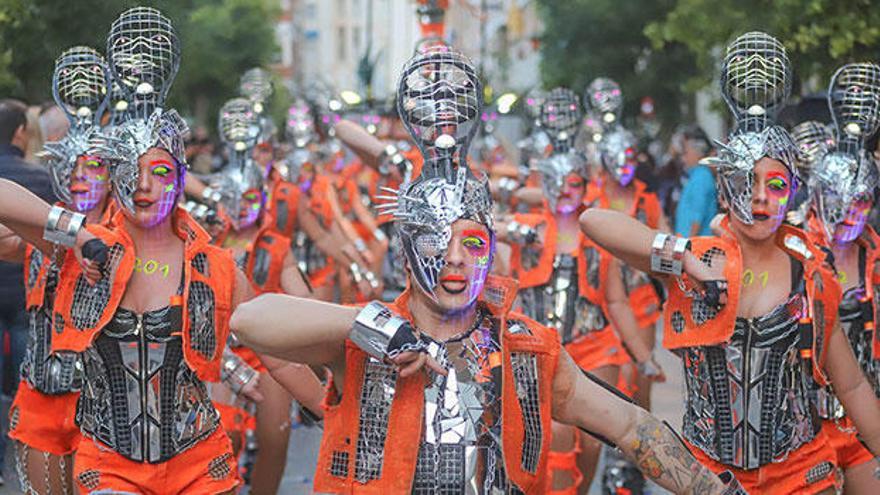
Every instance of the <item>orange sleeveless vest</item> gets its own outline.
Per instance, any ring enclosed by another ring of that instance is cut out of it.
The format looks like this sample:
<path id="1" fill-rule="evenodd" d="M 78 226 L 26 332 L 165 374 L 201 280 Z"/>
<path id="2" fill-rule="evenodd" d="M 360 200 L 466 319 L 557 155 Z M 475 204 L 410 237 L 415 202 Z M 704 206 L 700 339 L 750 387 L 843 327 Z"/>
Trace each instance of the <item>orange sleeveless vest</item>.
<path id="1" fill-rule="evenodd" d="M 286 237 L 292 237 L 297 227 L 297 208 L 301 191 L 295 184 L 278 179 L 273 184 L 267 201 L 264 224 L 269 225 Z"/>
<path id="2" fill-rule="evenodd" d="M 518 314 L 507 314 L 516 294 L 516 281 L 490 276 L 481 299 L 500 323 L 502 380 L 502 446 L 508 479 L 527 494 L 545 493 L 548 454 L 550 446 L 552 388 L 560 347 L 556 332 Z M 355 479 L 361 400 L 366 368 L 370 357 L 348 339 L 346 345 L 346 377 L 340 403 L 330 403 L 336 396 L 332 387 L 325 402 L 324 434 L 319 454 L 314 488 L 317 492 L 384 495 L 410 493 L 423 431 L 425 374 L 419 373 L 407 378 L 397 378 L 388 420 L 387 434 L 384 439 L 382 464 L 379 478 L 366 480 Z M 537 361 L 539 399 L 540 455 L 537 464 L 528 469 L 522 466 L 525 458 L 524 435 L 531 429 L 525 427 L 526 415 L 519 402 L 517 383 L 512 370 L 512 355 L 532 354 Z M 408 289 L 389 308 L 408 319 Z M 521 322 L 532 332 L 512 334 L 508 330 L 508 323 L 514 320 Z"/>
<path id="3" fill-rule="evenodd" d="M 210 237 L 187 212 L 177 207 L 173 221 L 177 235 L 185 240 L 183 310 L 186 317 L 183 322 L 182 335 L 185 360 L 202 381 L 219 381 L 220 360 L 229 332 L 236 268 L 231 253 L 210 244 Z M 116 212 L 108 227 L 88 226 L 89 231 L 105 242 L 110 249 L 109 258 L 105 266 L 105 277 L 94 286 L 88 285 L 72 250 L 68 251 L 60 274 L 54 311 L 56 333 L 52 340 L 53 351 L 67 351 L 82 352 L 89 347 L 98 334 L 109 322 L 118 308 L 134 268 L 135 260 L 134 246 L 123 225 L 121 212 Z"/>
<path id="4" fill-rule="evenodd" d="M 247 247 L 247 262 L 245 268 L 245 274 L 250 282 L 257 296 L 264 293 L 282 293 L 281 278 L 284 261 L 290 251 L 291 241 L 289 237 L 277 232 L 273 229 L 264 227 L 257 234 L 254 240 Z"/>
<path id="5" fill-rule="evenodd" d="M 672 278 L 668 284 L 669 297 L 664 310 L 664 331 L 663 344 L 668 349 L 718 345 L 729 341 L 734 331 L 738 303 L 741 289 L 742 257 L 738 243 L 729 232 L 720 237 L 696 237 L 691 239 L 693 254 L 706 262 L 725 263 L 724 276 L 728 282 L 728 303 L 719 311 L 710 310 L 687 295 L 678 280 Z M 841 296 L 841 288 L 833 271 L 826 261 L 826 256 L 804 231 L 784 224 L 777 233 L 776 242 L 783 250 L 803 264 L 808 313 L 801 316 L 801 323 L 812 326 L 812 340 L 810 352 L 814 378 L 818 384 L 823 386 L 828 383 L 823 369 L 826 355 L 828 341 L 838 317 L 837 309 Z M 726 218 L 722 225 L 727 230 Z"/>

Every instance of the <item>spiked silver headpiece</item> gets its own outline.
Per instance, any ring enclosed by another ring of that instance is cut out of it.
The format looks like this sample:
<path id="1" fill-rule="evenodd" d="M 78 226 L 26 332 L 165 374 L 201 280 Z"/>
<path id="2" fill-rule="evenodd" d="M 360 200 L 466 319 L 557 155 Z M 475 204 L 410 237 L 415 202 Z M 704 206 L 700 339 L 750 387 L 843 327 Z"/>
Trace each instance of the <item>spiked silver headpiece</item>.
<path id="1" fill-rule="evenodd" d="M 716 168 L 721 191 L 725 197 L 732 212 L 744 223 L 751 225 L 754 221 L 751 204 L 754 180 L 754 166 L 763 156 L 781 161 L 788 169 L 796 186 L 798 177 L 797 165 L 798 153 L 797 147 L 788 132 L 783 128 L 773 124 L 776 115 L 788 98 L 791 88 L 791 66 L 783 45 L 770 35 L 760 32 L 750 32 L 737 37 L 727 48 L 720 79 L 722 96 L 736 119 L 736 127 L 728 139 L 728 143 L 716 142 L 719 156 L 706 158 L 700 162 Z"/>
<path id="2" fill-rule="evenodd" d="M 593 80 L 586 88 L 584 98 L 584 104 L 589 112 L 606 127 L 619 123 L 623 108 L 623 98 L 621 88 L 617 82 L 609 78 L 600 77 Z"/>
<path id="3" fill-rule="evenodd" d="M 182 191 L 186 165 L 185 152 L 185 139 L 190 132 L 186 123 L 175 110 L 165 111 L 158 107 L 148 119 L 129 119 L 121 125 L 113 128 L 113 135 L 105 141 L 101 148 L 101 155 L 109 158 L 112 162 L 111 177 L 115 194 L 121 205 L 130 212 L 134 213 L 134 203 L 133 196 L 137 188 L 139 173 L 138 159 L 151 148 L 160 148 L 168 152 L 177 163 L 179 177 L 178 192 Z"/>
<path id="4" fill-rule="evenodd" d="M 566 179 L 571 173 L 577 173 L 586 178 L 587 172 L 585 160 L 576 150 L 572 149 L 565 153 L 555 153 L 548 157 L 537 160 L 537 168 L 541 175 L 541 184 L 545 197 L 551 210 L 556 212 L 556 207 Z"/>
<path id="5" fill-rule="evenodd" d="M 541 105 L 540 120 L 541 126 L 551 140 L 555 152 L 565 153 L 572 147 L 578 131 L 582 114 L 577 95 L 568 88 L 557 87 L 549 92 Z"/>
<path id="6" fill-rule="evenodd" d="M 56 103 L 64 112 L 71 124 L 67 133 L 59 142 L 46 142 L 40 155 L 46 162 L 52 181 L 52 187 L 57 197 L 68 204 L 73 204 L 69 189 L 72 172 L 80 155 L 98 155 L 98 150 L 104 139 L 100 126 L 100 119 L 108 103 L 107 82 L 109 76 L 106 64 L 102 56 L 92 48 L 83 46 L 76 46 L 65 51 L 56 61 L 53 76 L 53 96 Z"/>
<path id="7" fill-rule="evenodd" d="M 830 240 L 839 226 L 849 215 L 854 203 L 867 196 L 872 197 L 878 184 L 878 171 L 873 157 L 863 148 L 865 140 L 875 132 L 880 122 L 880 67 L 874 64 L 845 64 L 832 77 L 828 93 L 828 102 L 834 121 L 837 141 L 833 149 L 825 154 L 816 165 L 811 178 L 811 188 L 815 207 Z M 847 229 L 843 241 L 851 241 L 860 233 L 866 219 L 860 212 L 852 222 L 856 228 Z"/>
<path id="8" fill-rule="evenodd" d="M 421 176 L 410 183 L 404 183 L 399 190 L 382 189 L 389 194 L 378 198 L 389 202 L 377 206 L 382 213 L 392 213 L 399 227 L 400 237 L 409 266 L 417 283 L 427 294 L 434 296 L 440 273 L 443 269 L 454 222 L 460 219 L 469 219 L 485 225 L 493 233 L 492 202 L 487 181 L 476 178 L 466 165 L 467 147 L 475 131 L 481 109 L 481 84 L 470 61 L 455 52 L 417 54 L 404 68 L 399 85 L 398 108 L 407 129 L 426 157 Z M 494 254 L 494 236 L 491 241 Z"/>
<path id="9" fill-rule="evenodd" d="M 250 190 L 257 190 L 261 196 L 260 209 L 262 209 L 263 203 L 264 185 L 263 172 L 250 158 L 243 166 L 232 163 L 228 165 L 222 170 L 213 186 L 221 193 L 221 202 L 233 225 L 237 229 L 251 225 L 259 216 L 260 210 L 249 212 L 242 216 L 243 204 L 243 195 Z"/>
<path id="10" fill-rule="evenodd" d="M 633 180 L 637 163 L 637 140 L 634 134 L 619 125 L 611 127 L 597 144 L 597 154 L 602 165 L 612 178 L 625 187 Z"/>
<path id="11" fill-rule="evenodd" d="M 179 68 L 180 56 L 180 46 L 178 38 L 170 20 L 159 11 L 149 7 L 134 7 L 124 12 L 113 22 L 107 41 L 107 58 L 115 79 L 124 93 L 129 104 L 128 113 L 135 117 L 148 118 L 155 108 L 162 107 Z"/>

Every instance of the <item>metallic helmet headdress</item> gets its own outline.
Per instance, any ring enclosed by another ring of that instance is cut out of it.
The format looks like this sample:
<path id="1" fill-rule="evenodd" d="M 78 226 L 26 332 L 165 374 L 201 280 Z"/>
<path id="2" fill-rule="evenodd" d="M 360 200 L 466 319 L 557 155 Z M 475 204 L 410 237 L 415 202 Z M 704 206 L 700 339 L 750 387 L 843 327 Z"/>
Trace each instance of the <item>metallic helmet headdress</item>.
<path id="1" fill-rule="evenodd" d="M 485 262 L 485 271 L 491 266 L 494 246 L 492 203 L 487 180 L 477 179 L 466 165 L 467 146 L 475 130 L 481 108 L 481 84 L 471 63 L 462 55 L 452 51 L 443 53 L 433 52 L 415 56 L 405 67 L 399 84 L 398 107 L 407 129 L 426 157 L 421 177 L 402 185 L 399 191 L 383 189 L 391 194 L 379 198 L 391 202 L 378 205 L 380 211 L 392 214 L 398 223 L 401 241 L 410 268 L 418 285 L 429 295 L 434 296 L 440 273 L 445 265 L 445 257 L 452 234 L 452 224 L 459 219 L 469 219 L 485 225 L 490 230 L 492 249 Z M 479 293 L 479 287 L 472 287 L 472 292 Z"/>
<path id="2" fill-rule="evenodd" d="M 240 79 L 240 93 L 249 99 L 254 102 L 266 102 L 271 96 L 273 90 L 271 77 L 268 72 L 261 68 L 252 68 L 245 72 Z"/>
<path id="3" fill-rule="evenodd" d="M 238 162 L 237 157 L 248 155 L 250 150 L 255 146 L 259 132 L 258 118 L 250 101 L 244 98 L 234 98 L 227 101 L 220 109 L 218 119 L 218 129 L 220 138 L 227 147 L 231 161 Z M 243 162 L 237 164 L 243 167 Z"/>
<path id="4" fill-rule="evenodd" d="M 54 192 L 64 203 L 73 204 L 69 188 L 72 173 L 80 156 L 98 154 L 97 149 L 104 140 L 100 126 L 100 119 L 108 103 L 106 88 L 108 76 L 108 70 L 103 58 L 99 53 L 90 47 L 76 46 L 65 51 L 56 61 L 53 76 L 53 96 L 56 103 L 64 112 L 71 124 L 67 133 L 59 142 L 46 142 L 40 156 L 46 160 Z"/>
<path id="5" fill-rule="evenodd" d="M 294 147 L 299 148 L 303 148 L 308 144 L 316 139 L 316 133 L 314 117 L 311 107 L 307 101 L 301 98 L 297 98 L 289 108 L 285 128 L 288 138 L 292 140 Z"/>
<path id="6" fill-rule="evenodd" d="M 716 142 L 719 156 L 702 159 L 701 163 L 715 167 L 717 171 L 721 192 L 725 197 L 732 212 L 744 223 L 751 225 L 754 221 L 751 204 L 754 180 L 754 167 L 756 162 L 765 157 L 781 161 L 788 169 L 796 187 L 798 176 L 797 166 L 798 148 L 785 128 L 773 125 L 776 114 L 788 98 L 791 88 L 791 66 L 783 45 L 770 35 L 760 32 L 749 32 L 735 39 L 728 47 L 722 68 L 720 81 L 722 94 L 736 120 L 736 127 L 726 143 Z"/>
<path id="7" fill-rule="evenodd" d="M 864 146 L 864 142 L 874 134 L 880 125 L 880 66 L 873 63 L 852 63 L 842 66 L 832 77 L 828 91 L 828 102 L 837 134 L 838 149 L 855 152 Z"/>
<path id="8" fill-rule="evenodd" d="M 424 156 L 426 168 L 447 167 L 452 163 L 466 168 L 467 149 L 478 127 L 480 111 L 482 104 L 482 84 L 472 63 L 463 55 L 453 50 L 441 51 L 434 50 L 414 56 L 405 66 L 398 85 L 397 101 L 399 117 Z"/>
<path id="9" fill-rule="evenodd" d="M 541 127 L 545 131 L 552 141 L 554 152 L 565 153 L 572 147 L 580 125 L 582 113 L 577 95 L 567 88 L 557 87 L 549 92 L 541 105 L 540 116 Z"/>
<path id="10" fill-rule="evenodd" d="M 839 226 L 849 215 L 854 202 L 866 196 L 872 196 L 878 184 L 878 171 L 873 157 L 863 148 L 865 140 L 876 131 L 880 120 L 880 67 L 873 64 L 845 64 L 832 77 L 828 93 L 828 102 L 834 121 L 837 140 L 835 147 L 824 155 L 816 165 L 810 183 L 816 209 L 830 240 Z M 860 233 L 866 219 L 866 211 L 858 214 L 859 218 L 853 219 L 854 228 L 847 229 L 841 241 L 851 241 Z"/>
<path id="11" fill-rule="evenodd" d="M 586 88 L 584 98 L 584 104 L 588 111 L 593 114 L 606 127 L 614 124 L 620 121 L 623 108 L 623 98 L 621 88 L 617 82 L 609 78 L 600 77 L 593 80 Z"/>
<path id="12" fill-rule="evenodd" d="M 584 158 L 576 150 L 572 149 L 565 153 L 555 153 L 548 157 L 537 160 L 537 169 L 541 175 L 541 184 L 545 198 L 551 210 L 556 211 L 557 204 L 564 184 L 567 177 L 573 173 L 577 173 L 585 178 L 587 174 L 586 164 Z"/>
<path id="13" fill-rule="evenodd" d="M 162 107 L 178 70 L 180 58 L 180 46 L 178 38 L 170 20 L 159 11 L 149 7 L 134 7 L 124 12 L 113 22 L 107 41 L 107 57 L 114 76 L 126 96 L 130 106 L 129 111 L 132 116 L 146 118 L 151 115 L 155 108 Z"/>
<path id="14" fill-rule="evenodd" d="M 634 134 L 619 125 L 611 127 L 597 144 L 597 153 L 602 166 L 611 176 L 614 180 L 626 187 L 633 179 L 637 165 L 637 139 Z"/>
<path id="15" fill-rule="evenodd" d="M 817 121 L 809 120 L 800 123 L 792 128 L 791 135 L 798 148 L 799 154 L 798 167 L 800 175 L 805 179 L 810 176 L 812 171 L 828 151 L 834 147 L 835 143 L 834 137 L 828 126 Z"/>
<path id="16" fill-rule="evenodd" d="M 230 163 L 223 169 L 214 185 L 221 195 L 221 202 L 234 227 L 238 229 L 252 225 L 258 218 L 264 202 L 264 187 L 263 171 L 249 158 L 244 164 Z M 242 215 L 243 207 L 243 195 L 252 190 L 259 190 L 260 200 L 256 208 Z"/>
<path id="17" fill-rule="evenodd" d="M 185 152 L 185 139 L 190 132 L 186 123 L 175 110 L 165 111 L 158 107 L 147 119 L 136 118 L 126 121 L 121 125 L 113 128 L 113 135 L 107 139 L 101 149 L 101 154 L 112 161 L 111 176 L 115 194 L 121 206 L 130 212 L 134 213 L 134 203 L 133 196 L 137 188 L 139 173 L 138 160 L 151 148 L 160 148 L 168 152 L 177 163 L 179 176 L 178 193 L 182 191 L 186 165 Z"/>

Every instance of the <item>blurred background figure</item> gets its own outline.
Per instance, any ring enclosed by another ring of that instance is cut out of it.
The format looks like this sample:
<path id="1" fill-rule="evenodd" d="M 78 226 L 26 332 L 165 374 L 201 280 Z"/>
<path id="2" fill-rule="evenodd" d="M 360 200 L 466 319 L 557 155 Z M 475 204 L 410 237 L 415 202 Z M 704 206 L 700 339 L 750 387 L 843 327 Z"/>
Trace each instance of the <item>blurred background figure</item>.
<path id="1" fill-rule="evenodd" d="M 710 222 L 718 212 L 717 193 L 713 173 L 707 166 L 700 164 L 700 160 L 710 154 L 712 147 L 704 131 L 698 125 L 687 125 L 679 128 L 672 137 L 670 144 L 670 155 L 680 163 L 682 173 L 681 178 L 682 183 L 681 194 L 675 210 L 674 229 L 678 235 L 686 236 L 711 235 Z"/>

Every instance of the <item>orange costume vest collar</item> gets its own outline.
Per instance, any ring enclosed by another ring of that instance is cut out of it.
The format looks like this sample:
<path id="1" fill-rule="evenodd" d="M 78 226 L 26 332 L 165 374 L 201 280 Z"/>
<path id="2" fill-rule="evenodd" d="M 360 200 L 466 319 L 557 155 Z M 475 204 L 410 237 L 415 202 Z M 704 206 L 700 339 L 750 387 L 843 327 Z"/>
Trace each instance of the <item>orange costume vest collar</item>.
<path id="1" fill-rule="evenodd" d="M 187 212 L 178 207 L 174 213 L 173 224 L 177 235 L 185 242 L 183 295 L 180 299 L 184 315 L 182 333 L 184 359 L 202 381 L 219 381 L 220 359 L 228 336 L 235 280 L 235 262 L 228 251 L 210 244 L 210 237 Z M 56 332 L 52 342 L 53 351 L 68 351 L 81 352 L 88 348 L 117 311 L 135 265 L 134 245 L 124 226 L 122 212 L 116 212 L 107 227 L 88 226 L 89 231 L 106 243 L 110 250 L 104 278 L 93 286 L 89 286 L 72 251 L 68 252 L 59 280 L 54 311 Z"/>
<path id="2" fill-rule="evenodd" d="M 292 237 L 297 227 L 297 209 L 301 192 L 298 186 L 292 183 L 277 178 L 271 186 L 270 194 L 268 195 L 264 223 L 271 226 L 276 230 L 285 236 Z"/>
<path id="3" fill-rule="evenodd" d="M 669 350 L 691 347 L 714 346 L 729 342 L 735 328 L 743 269 L 741 252 L 738 243 L 728 227 L 728 217 L 722 221 L 723 235 L 691 238 L 692 254 L 708 262 L 724 262 L 724 276 L 728 282 L 728 303 L 718 312 L 695 308 L 698 302 L 687 295 L 683 285 L 675 280 L 668 282 L 669 296 L 664 312 L 664 346 Z M 838 318 L 837 308 L 841 297 L 841 289 L 833 270 L 827 262 L 827 256 L 804 230 L 783 224 L 776 235 L 776 242 L 779 247 L 802 264 L 804 270 L 805 290 L 807 314 L 801 315 L 801 328 L 809 334 L 809 348 L 801 350 L 801 357 L 811 359 L 814 380 L 823 387 L 828 383 L 824 370 L 824 366 L 829 338 Z M 695 315 L 700 315 L 700 322 Z"/>
<path id="4" fill-rule="evenodd" d="M 421 372 L 405 379 L 392 375 L 394 386 L 375 388 L 378 383 L 369 378 L 379 372 L 394 373 L 388 365 L 374 360 L 348 339 L 346 343 L 346 378 L 340 402 L 335 403 L 332 388 L 325 403 L 325 426 L 316 473 L 315 490 L 319 492 L 355 494 L 394 494 L 411 492 L 424 431 L 426 375 Z M 501 442 L 507 480 L 527 494 L 545 493 L 548 454 L 550 445 L 552 388 L 560 346 L 556 332 L 518 314 L 507 314 L 516 294 L 516 281 L 490 276 L 481 299 L 499 326 L 501 349 Z M 369 427 L 361 424 L 363 402 L 382 400 L 377 394 L 384 394 L 391 407 L 375 409 L 379 414 L 378 423 L 385 426 L 381 438 L 369 437 Z M 389 307 L 392 311 L 411 320 L 408 309 L 409 288 Z M 530 376 L 537 376 L 537 382 L 527 382 Z M 527 406 L 538 403 L 538 408 Z M 538 401 L 529 401 L 526 396 Z"/>
<path id="5" fill-rule="evenodd" d="M 648 192 L 646 184 L 638 179 L 634 179 L 632 183 L 634 188 L 634 192 L 633 203 L 628 214 L 653 229 L 658 228 L 662 211 L 657 197 L 654 193 Z M 610 208 L 610 200 L 604 189 L 603 181 L 600 179 L 594 179 L 588 185 L 583 204 L 597 206 L 604 209 Z"/>
<path id="6" fill-rule="evenodd" d="M 290 253 L 291 245 L 290 238 L 268 227 L 264 227 L 258 231 L 253 241 L 247 247 L 247 259 L 244 270 L 251 285 L 257 295 L 265 293 L 282 293 L 281 278 L 286 257 Z"/>

